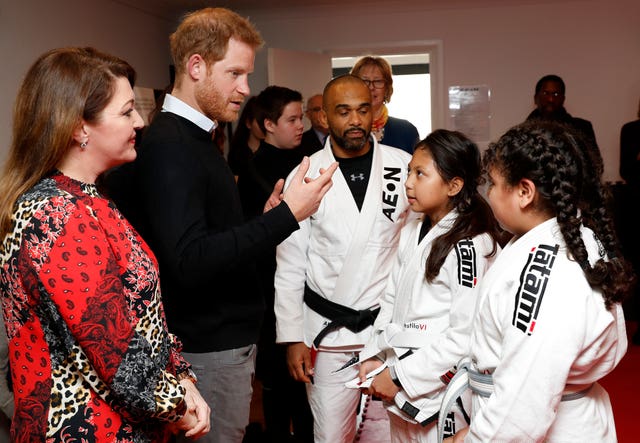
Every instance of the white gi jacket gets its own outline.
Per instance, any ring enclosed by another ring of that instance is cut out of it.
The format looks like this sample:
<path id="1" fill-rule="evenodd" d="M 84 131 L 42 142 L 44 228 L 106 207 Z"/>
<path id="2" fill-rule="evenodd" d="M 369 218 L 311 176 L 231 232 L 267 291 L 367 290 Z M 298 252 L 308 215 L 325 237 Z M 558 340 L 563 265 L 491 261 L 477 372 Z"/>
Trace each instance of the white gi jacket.
<path id="1" fill-rule="evenodd" d="M 457 211 L 451 211 L 431 229 L 418 244 L 421 220 L 411 220 L 402 231 L 398 256 L 381 303 L 381 311 L 375 322 L 373 337 L 359 356 L 361 361 L 380 352 L 389 365 L 393 365 L 404 390 L 396 396 L 396 404 L 388 405 L 389 410 L 408 421 L 414 421 L 400 409 L 406 400 L 420 410 L 423 417 L 430 417 L 439 411 L 442 396 L 447 385 L 440 378 L 453 368 L 463 356 L 468 355 L 470 333 L 478 296 L 478 286 L 499 251 L 498 244 L 494 256 L 488 257 L 495 246 L 490 235 L 484 234 L 458 242 L 445 259 L 439 273 L 431 284 L 425 280 L 425 264 L 435 239 L 450 230 L 458 216 Z M 414 353 L 398 362 L 396 357 L 405 353 L 409 349 L 413 349 Z"/>
<path id="2" fill-rule="evenodd" d="M 616 435 L 611 406 L 606 392 L 597 383 L 580 399 L 560 402 L 562 393 L 581 391 L 613 370 L 626 352 L 627 342 L 622 308 L 619 304 L 606 311 L 601 293 L 590 288 L 579 264 L 567 257 L 565 244 L 555 217 L 538 226 L 506 246 L 487 275 L 481 289 L 481 306 L 475 321 L 471 339 L 471 356 L 477 370 L 493 374 L 494 391 L 488 399 L 473 394 L 472 424 L 465 442 L 513 441 L 524 442 L 553 441 L 572 442 L 616 442 Z M 591 230 L 583 228 L 582 235 L 592 263 L 605 253 Z"/>
<path id="3" fill-rule="evenodd" d="M 396 252 L 400 229 L 404 225 L 409 207 L 404 188 L 410 155 L 399 149 L 379 144 L 373 139 L 373 155 L 370 178 L 361 212 L 358 208 L 342 172 L 338 170 L 333 176 L 333 186 L 324 197 L 317 212 L 300 223 L 300 228 L 277 247 L 277 268 L 275 276 L 275 305 L 277 342 L 305 342 L 309 347 L 316 336 L 328 322 L 325 318 L 314 312 L 303 303 L 304 281 L 316 293 L 334 302 L 359 310 L 370 308 L 379 305 Z M 371 331 L 370 326 L 359 333 L 354 333 L 345 328 L 329 333 L 321 344 L 322 348 L 358 348 L 368 341 Z M 326 168 L 335 161 L 328 138 L 323 149 L 312 155 L 308 176 L 316 178 L 320 168 Z M 287 178 L 287 186 L 295 173 L 295 169 Z"/>

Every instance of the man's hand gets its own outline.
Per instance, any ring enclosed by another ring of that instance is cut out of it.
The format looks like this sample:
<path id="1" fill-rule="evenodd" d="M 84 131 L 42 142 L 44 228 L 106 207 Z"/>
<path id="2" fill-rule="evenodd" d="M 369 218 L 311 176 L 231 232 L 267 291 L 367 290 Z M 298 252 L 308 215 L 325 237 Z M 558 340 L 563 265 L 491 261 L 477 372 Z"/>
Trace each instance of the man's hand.
<path id="1" fill-rule="evenodd" d="M 283 194 L 282 196 L 282 191 L 284 187 L 284 183 L 285 183 L 284 179 L 279 179 L 276 183 L 272 192 L 265 204 L 263 212 L 267 212 L 272 209 L 279 205 L 282 200 Z"/>
<path id="2" fill-rule="evenodd" d="M 309 158 L 305 156 L 299 166 L 297 171 L 288 187 L 285 191 L 282 199 L 286 202 L 297 221 L 299 222 L 307 218 L 313 214 L 318 210 L 322 199 L 326 193 L 332 186 L 332 177 L 338 166 L 337 162 L 332 163 L 327 169 L 320 169 L 320 175 L 315 179 L 311 179 L 305 176 L 308 171 L 310 164 Z"/>
<path id="3" fill-rule="evenodd" d="M 311 383 L 314 372 L 311 363 L 310 347 L 309 349 L 304 342 L 295 342 L 287 345 L 287 363 L 290 374 L 296 381 L 300 381 L 306 383 Z"/>

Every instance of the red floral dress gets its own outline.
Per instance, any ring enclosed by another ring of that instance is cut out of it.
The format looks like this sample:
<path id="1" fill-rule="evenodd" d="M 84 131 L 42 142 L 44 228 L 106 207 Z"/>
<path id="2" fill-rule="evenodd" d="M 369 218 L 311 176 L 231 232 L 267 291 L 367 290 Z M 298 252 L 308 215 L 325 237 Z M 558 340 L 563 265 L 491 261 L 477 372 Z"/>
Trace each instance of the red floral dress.
<path id="1" fill-rule="evenodd" d="M 110 201 L 100 195 L 95 186 L 78 182 L 57 172 L 41 181 L 17 200 L 13 231 L 6 236 L 0 246 L 0 297 L 9 343 L 9 355 L 15 399 L 15 413 L 12 423 L 12 442 L 161 442 L 169 439 L 167 424 L 180 418 L 185 411 L 184 390 L 174 375 L 189 367 L 179 354 L 180 344 L 167 330 L 160 294 L 157 262 L 146 244 Z"/>

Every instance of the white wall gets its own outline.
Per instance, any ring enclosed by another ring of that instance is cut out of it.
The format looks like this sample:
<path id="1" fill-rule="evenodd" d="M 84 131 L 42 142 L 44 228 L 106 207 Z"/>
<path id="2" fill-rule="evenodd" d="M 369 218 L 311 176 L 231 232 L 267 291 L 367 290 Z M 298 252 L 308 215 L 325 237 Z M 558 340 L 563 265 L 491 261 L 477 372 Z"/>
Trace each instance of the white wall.
<path id="1" fill-rule="evenodd" d="M 504 2 L 488 0 L 485 7 L 459 7 L 455 9 L 427 9 L 428 1 L 421 5 L 390 1 L 382 3 L 374 2 L 364 7 L 341 6 L 339 10 L 324 8 L 280 11 L 273 8 L 267 12 L 244 11 L 259 28 L 269 47 L 319 52 L 334 51 L 350 47 L 393 46 L 409 45 L 414 42 L 440 40 L 443 44 L 444 93 L 448 86 L 486 84 L 491 88 L 491 139 L 495 140 L 511 126 L 524 120 L 533 107 L 533 92 L 536 81 L 545 74 L 559 74 L 568 85 L 565 105 L 570 114 L 591 120 L 605 161 L 605 180 L 617 180 L 619 160 L 619 131 L 622 124 L 635 119 L 640 93 L 640 2 L 636 0 L 527 0 Z M 259 92 L 266 84 L 265 50 L 256 59 L 256 71 L 252 80 L 252 89 Z M 445 113 L 448 102 L 444 100 L 443 109 L 433 111 Z"/>
<path id="2" fill-rule="evenodd" d="M 316 52 L 339 52 L 349 48 L 415 46 L 416 42 L 441 41 L 443 50 L 442 107 L 433 111 L 446 116 L 446 91 L 448 86 L 486 84 L 491 87 L 492 103 L 491 139 L 495 140 L 509 127 L 522 121 L 533 107 L 533 90 L 535 83 L 543 74 L 554 73 L 562 76 L 567 84 L 566 108 L 572 114 L 592 121 L 605 162 L 605 179 L 618 180 L 619 148 L 619 130 L 623 123 L 635 119 L 640 91 L 640 2 L 636 0 L 489 0 L 436 2 L 437 7 L 430 1 L 374 1 L 351 7 L 347 1 L 338 8 L 306 6 L 311 2 L 299 2 L 300 8 L 281 10 L 273 5 L 263 11 L 241 11 L 257 25 L 269 47 Z M 167 37 L 177 24 L 144 13 L 111 0 L 0 0 L 0 54 L 4 63 L 0 73 L 0 155 L 4 157 L 10 138 L 11 109 L 20 80 L 33 60 L 45 50 L 66 45 L 92 45 L 127 59 L 139 72 L 139 86 L 163 88 L 168 80 L 169 55 Z M 258 92 L 267 85 L 266 50 L 261 50 L 256 61 L 256 71 L 251 80 L 252 92 Z M 445 3 L 456 6 L 447 10 Z"/>
<path id="3" fill-rule="evenodd" d="M 4 159 L 10 143 L 13 105 L 18 88 L 25 73 L 37 57 L 49 49 L 66 46 L 92 46 L 123 58 L 133 65 L 138 74 L 137 85 L 163 89 L 169 81 L 169 66 L 171 62 L 168 46 L 168 36 L 175 24 L 109 0 L 0 0 L 0 55 L 3 62 L 0 71 L 0 159 Z"/>

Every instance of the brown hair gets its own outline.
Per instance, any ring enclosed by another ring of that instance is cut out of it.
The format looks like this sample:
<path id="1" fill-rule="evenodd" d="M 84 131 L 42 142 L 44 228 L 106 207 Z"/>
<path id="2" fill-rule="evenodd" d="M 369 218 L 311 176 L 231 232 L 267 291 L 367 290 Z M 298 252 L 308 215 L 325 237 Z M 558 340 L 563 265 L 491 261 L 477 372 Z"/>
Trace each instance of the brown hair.
<path id="1" fill-rule="evenodd" d="M 351 69 L 350 74 L 360 77 L 360 71 L 366 66 L 377 66 L 381 71 L 386 84 L 384 100 L 389 103 L 393 92 L 393 85 L 392 70 L 391 66 L 384 58 L 376 56 L 366 56 L 359 59 Z"/>
<path id="2" fill-rule="evenodd" d="M 136 73 L 126 61 L 90 48 L 63 48 L 52 50 L 40 56 L 28 71 L 18 92 L 14 109 L 13 139 L 0 181 L 0 240 L 11 230 L 11 219 L 16 201 L 20 195 L 30 188 L 58 165 L 70 149 L 73 139 L 73 134 L 82 120 L 92 124 L 99 121 L 101 113 L 110 101 L 115 91 L 115 78 L 126 77 L 133 87 Z"/>
<path id="3" fill-rule="evenodd" d="M 245 43 L 256 49 L 263 45 L 262 37 L 252 24 L 245 18 L 225 8 L 204 8 L 186 15 L 176 30 L 169 38 L 172 57 L 175 65 L 176 77 L 175 81 L 178 86 L 185 71 L 187 60 L 194 54 L 199 54 L 204 60 L 209 65 L 224 58 L 227 50 L 229 40 L 233 38 Z"/>

